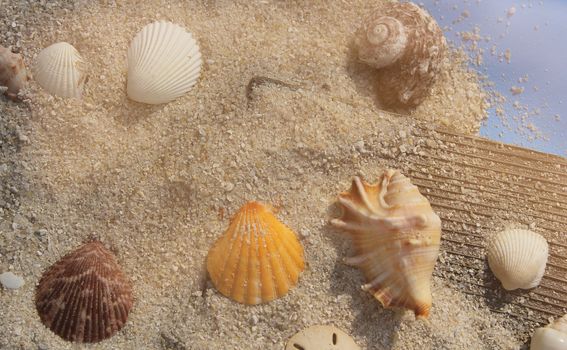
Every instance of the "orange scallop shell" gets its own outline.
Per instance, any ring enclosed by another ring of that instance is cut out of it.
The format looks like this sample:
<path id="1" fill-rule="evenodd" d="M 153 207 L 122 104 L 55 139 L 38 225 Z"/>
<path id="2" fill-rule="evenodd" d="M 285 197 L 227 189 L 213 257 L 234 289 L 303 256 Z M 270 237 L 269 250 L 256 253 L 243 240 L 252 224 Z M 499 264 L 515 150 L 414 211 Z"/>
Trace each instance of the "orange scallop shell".
<path id="1" fill-rule="evenodd" d="M 220 293 L 238 302 L 251 305 L 268 302 L 286 294 L 290 288 L 297 284 L 300 272 L 304 269 L 303 249 L 294 232 L 280 222 L 268 208 L 259 202 L 248 202 L 236 213 L 224 235 L 218 239 L 210 250 L 207 257 L 207 269 L 213 283 Z"/>
<path id="2" fill-rule="evenodd" d="M 113 254 L 105 248 L 101 242 L 93 241 L 83 245 L 61 259 L 53 265 L 43 274 L 36 291 L 36 308 L 43 324 L 62 338 L 69 341 L 92 343 L 101 341 L 112 336 L 124 326 L 133 303 L 132 290 L 131 285 L 115 260 Z"/>
<path id="3" fill-rule="evenodd" d="M 348 264 L 358 267 L 364 274 L 367 283 L 361 287 L 368 291 L 386 307 L 400 307 L 412 309 L 417 317 L 428 317 L 432 302 L 430 287 L 431 277 L 439 251 L 441 231 L 441 220 L 432 209 L 429 202 L 409 180 L 397 170 L 386 170 L 377 184 L 368 184 L 355 177 L 350 191 L 339 194 L 339 202 L 343 208 L 343 217 L 330 221 L 333 225 L 346 231 L 351 236 L 356 256 L 345 259 Z"/>

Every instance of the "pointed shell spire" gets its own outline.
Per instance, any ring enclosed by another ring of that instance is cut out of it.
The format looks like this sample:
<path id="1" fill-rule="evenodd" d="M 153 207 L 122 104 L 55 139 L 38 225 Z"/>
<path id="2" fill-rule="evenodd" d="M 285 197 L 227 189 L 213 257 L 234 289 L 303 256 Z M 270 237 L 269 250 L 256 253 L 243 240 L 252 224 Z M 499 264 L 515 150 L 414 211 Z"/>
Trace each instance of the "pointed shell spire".
<path id="1" fill-rule="evenodd" d="M 24 87 L 29 79 L 29 76 L 25 67 L 22 55 L 13 53 L 7 48 L 0 46 L 0 87 L 6 87 L 5 93 L 12 99 L 17 99 L 17 95 L 20 89 Z"/>
<path id="2" fill-rule="evenodd" d="M 304 268 L 303 249 L 294 232 L 278 220 L 267 206 L 257 202 L 248 202 L 234 216 L 225 234 L 218 239 L 210 250 L 207 257 L 207 269 L 214 285 L 220 293 L 238 302 L 251 305 L 268 302 L 286 294 L 290 288 L 297 284 L 301 272 Z"/>
<path id="3" fill-rule="evenodd" d="M 554 321 L 545 327 L 536 329 L 531 341 L 530 350 L 563 350 L 567 349 L 567 314 L 561 318 Z"/>
<path id="4" fill-rule="evenodd" d="M 352 240 L 355 256 L 345 260 L 348 264 L 358 267 L 363 273 L 367 283 L 361 287 L 370 293 L 386 307 L 401 307 L 413 310 L 417 317 L 428 317 L 432 301 L 430 289 L 430 281 L 439 250 L 441 230 L 441 221 L 432 209 L 427 199 L 421 195 L 417 187 L 411 183 L 409 179 L 396 170 L 386 170 L 377 184 L 369 184 L 356 177 L 350 190 L 339 195 L 339 202 L 344 210 L 341 218 L 330 221 L 333 225 L 346 231 Z"/>
<path id="5" fill-rule="evenodd" d="M 442 31 L 436 22 L 427 12 L 411 2 L 387 2 L 367 17 L 355 35 L 355 44 L 360 60 L 377 69 L 377 87 L 380 101 L 388 108 L 404 108 L 417 106 L 425 99 L 439 71 L 447 49 L 446 41 Z"/>
<path id="6" fill-rule="evenodd" d="M 131 285 L 115 260 L 113 254 L 105 248 L 101 242 L 93 241 L 83 245 L 74 251 L 60 259 L 43 274 L 36 291 L 36 308 L 42 322 L 47 327 L 62 338 L 69 341 L 91 343 L 98 342 L 110 337 L 120 330 L 126 323 L 133 301 Z"/>

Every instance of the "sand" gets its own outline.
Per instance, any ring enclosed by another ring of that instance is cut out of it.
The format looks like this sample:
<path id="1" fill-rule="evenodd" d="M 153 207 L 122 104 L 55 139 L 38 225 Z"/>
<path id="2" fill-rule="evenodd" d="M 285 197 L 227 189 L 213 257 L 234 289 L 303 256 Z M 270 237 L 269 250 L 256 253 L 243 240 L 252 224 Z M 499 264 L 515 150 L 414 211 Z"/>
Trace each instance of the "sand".
<path id="1" fill-rule="evenodd" d="M 476 74 L 467 70 L 464 54 L 456 52 L 450 58 L 430 98 L 414 111 L 398 111 L 407 117 L 383 111 L 375 97 L 371 70 L 354 59 L 351 40 L 361 18 L 379 2 L 337 1 L 203 1 L 166 5 L 131 2 L 50 2 L 0 1 L 0 43 L 22 53 L 28 66 L 42 48 L 60 40 L 73 44 L 89 64 L 89 80 L 82 100 L 66 100 L 50 96 L 32 81 L 21 103 L 0 99 L 1 135 L 0 272 L 11 271 L 25 278 L 26 284 L 17 290 L 0 290 L 0 349 L 72 349 L 78 346 L 61 340 L 41 324 L 34 307 L 34 287 L 45 269 L 92 236 L 110 246 L 134 286 L 136 302 L 125 328 L 112 338 L 85 348 L 100 349 L 282 349 L 287 339 L 303 328 L 315 324 L 333 324 L 350 334 L 363 349 L 516 349 L 521 347 L 512 330 L 505 329 L 503 316 L 491 313 L 482 302 L 453 289 L 447 281 L 433 279 L 434 304 L 430 321 L 415 321 L 412 313 L 386 310 L 359 286 L 364 282 L 360 273 L 340 262 L 349 252 L 350 243 L 327 223 L 336 214 L 335 195 L 348 188 L 352 175 L 362 175 L 372 181 L 387 167 L 399 167 L 405 160 L 397 156 L 408 129 L 418 122 L 445 126 L 463 133 L 476 133 L 486 113 L 486 102 Z M 297 287 L 283 298 L 254 308 L 237 304 L 219 294 L 207 279 L 204 263 L 208 248 L 227 226 L 231 215 L 248 200 L 264 201 L 278 207 L 278 217 L 297 232 L 305 249 L 307 267 Z M 148 106 L 126 99 L 126 51 L 133 36 L 145 25 L 160 18 L 188 27 L 198 41 L 205 59 L 201 79 L 190 93 L 166 105 Z M 259 84 L 246 97 L 246 88 L 251 78 L 261 76 L 277 79 L 285 84 Z M 381 142 L 366 144 L 368 136 Z"/>

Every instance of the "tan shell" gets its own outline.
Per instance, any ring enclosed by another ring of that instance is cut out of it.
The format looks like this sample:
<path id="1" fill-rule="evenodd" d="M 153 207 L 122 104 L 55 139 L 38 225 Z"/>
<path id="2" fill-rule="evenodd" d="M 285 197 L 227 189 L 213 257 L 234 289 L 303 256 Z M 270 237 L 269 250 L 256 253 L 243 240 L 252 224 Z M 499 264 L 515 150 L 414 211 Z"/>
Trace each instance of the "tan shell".
<path id="1" fill-rule="evenodd" d="M 426 98 L 439 70 L 447 49 L 446 41 L 442 31 L 434 19 L 424 10 L 412 3 L 387 2 L 367 17 L 355 35 L 355 44 L 360 60 L 379 70 L 377 76 L 377 87 L 380 101 L 388 108 L 404 108 L 417 106 Z"/>
<path id="2" fill-rule="evenodd" d="M 21 55 L 13 53 L 7 48 L 0 46 L 0 86 L 4 86 L 7 88 L 6 95 L 12 99 L 16 99 L 17 95 L 21 88 L 25 87 L 29 78 L 29 76 L 26 69 Z"/>
<path id="3" fill-rule="evenodd" d="M 567 350 L 567 314 L 561 318 L 551 322 L 548 326 L 536 329 L 531 341 L 530 350 Z"/>
<path id="4" fill-rule="evenodd" d="M 218 239 L 210 250 L 207 257 L 207 269 L 213 283 L 220 293 L 238 302 L 248 304 L 257 304 L 271 301 L 286 294 L 290 288 L 297 284 L 299 275 L 304 268 L 303 249 L 294 232 L 284 225 L 274 216 L 269 208 L 258 202 L 248 202 L 236 213 L 224 235 Z"/>
<path id="5" fill-rule="evenodd" d="M 360 348 L 349 335 L 336 327 L 328 325 L 315 325 L 301 331 L 294 335 L 287 343 L 285 350 L 360 350 Z"/>
<path id="6" fill-rule="evenodd" d="M 112 255 L 99 241 L 93 241 L 83 245 L 61 259 L 53 265 L 43 274 L 36 291 L 36 308 L 43 324 L 65 340 L 71 341 L 93 343 L 109 338 L 122 328 L 126 322 L 133 302 L 131 285 Z"/>
<path id="7" fill-rule="evenodd" d="M 535 288 L 540 282 L 544 274 L 548 256 L 548 245 L 544 237 L 532 231 L 520 229 L 509 229 L 501 232 L 491 240 L 488 247 L 487 256 L 489 265 L 493 273 L 500 281 L 506 290 L 525 289 Z"/>
<path id="8" fill-rule="evenodd" d="M 417 317 L 428 317 L 432 301 L 430 289 L 430 281 L 439 250 L 441 230 L 441 219 L 435 214 L 426 198 L 421 195 L 417 187 L 411 183 L 409 179 L 396 170 L 386 170 L 377 184 L 370 185 L 355 177 L 350 191 L 339 194 L 339 202 L 343 208 L 343 217 L 330 221 L 333 225 L 346 231 L 351 236 L 356 256 L 345 259 L 346 263 L 357 267 L 363 272 L 367 283 L 361 287 L 368 291 L 386 307 L 400 307 L 412 309 Z"/>

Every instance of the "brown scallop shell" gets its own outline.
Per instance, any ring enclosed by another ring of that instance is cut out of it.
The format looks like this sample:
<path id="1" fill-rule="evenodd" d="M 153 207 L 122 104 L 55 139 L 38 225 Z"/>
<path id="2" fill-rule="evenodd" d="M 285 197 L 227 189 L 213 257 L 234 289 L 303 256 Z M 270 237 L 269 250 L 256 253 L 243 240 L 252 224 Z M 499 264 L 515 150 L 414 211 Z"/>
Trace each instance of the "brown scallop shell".
<path id="1" fill-rule="evenodd" d="M 92 343 L 101 341 L 112 336 L 124 326 L 133 303 L 132 290 L 131 285 L 117 263 L 112 253 L 99 241 L 93 241 L 83 245 L 61 259 L 53 265 L 43 274 L 36 291 L 36 308 L 43 324 L 64 340 L 79 342 Z"/>
<path id="2" fill-rule="evenodd" d="M 359 59 L 369 65 L 377 69 L 377 88 L 380 101 L 388 108 L 403 108 L 414 107 L 420 104 L 428 94 L 441 67 L 447 48 L 445 37 L 437 23 L 427 12 L 411 2 L 400 3 L 396 2 L 387 2 L 367 17 L 355 35 L 355 44 Z"/>
<path id="3" fill-rule="evenodd" d="M 29 76 L 24 65 L 23 59 L 21 55 L 13 53 L 7 48 L 0 46 L 0 86 L 8 87 L 6 93 L 11 99 L 17 99 L 17 95 L 20 89 L 23 88 L 29 79 Z"/>

